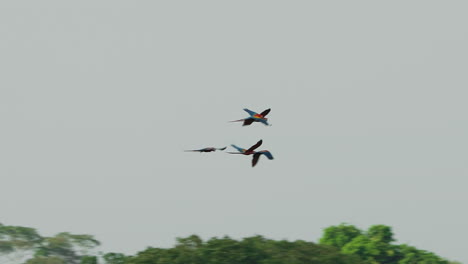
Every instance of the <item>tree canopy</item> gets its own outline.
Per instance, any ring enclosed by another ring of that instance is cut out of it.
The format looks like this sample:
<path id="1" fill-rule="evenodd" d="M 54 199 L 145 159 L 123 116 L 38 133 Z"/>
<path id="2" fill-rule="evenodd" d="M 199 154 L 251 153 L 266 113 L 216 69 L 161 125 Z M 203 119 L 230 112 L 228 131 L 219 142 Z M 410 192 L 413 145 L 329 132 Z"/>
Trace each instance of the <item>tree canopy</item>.
<path id="1" fill-rule="evenodd" d="M 227 236 L 221 237 L 214 237 L 204 241 L 198 235 L 193 235 L 183 238 L 177 238 L 175 246 L 171 248 L 158 248 L 150 247 L 133 255 L 112 252 L 96 254 L 91 254 L 92 249 L 101 244 L 93 236 L 63 232 L 50 237 L 42 236 L 33 228 L 17 226 L 8 226 L 0 224 L 0 258 L 5 257 L 13 264 L 187 264 L 461 264 L 456 262 L 450 262 L 433 253 L 404 244 L 393 244 L 395 240 L 391 227 L 383 225 L 374 225 L 363 231 L 352 225 L 342 224 L 325 228 L 322 236 L 317 243 L 300 240 L 293 241 L 268 239 L 259 235 L 237 240 Z"/>
<path id="2" fill-rule="evenodd" d="M 340 250 L 343 254 L 358 256 L 368 263 L 373 264 L 449 264 L 448 261 L 432 253 L 414 248 L 407 245 L 396 245 L 391 243 L 395 241 L 391 227 L 383 225 L 374 225 L 369 227 L 367 231 L 362 231 L 351 225 L 342 224 L 337 226 L 332 226 L 325 229 L 324 236 L 320 239 L 320 243 L 326 245 L 331 245 Z"/>
<path id="3" fill-rule="evenodd" d="M 17 226 L 7 226 L 0 223 L 0 256 L 20 264 L 20 259 L 27 259 L 24 264 L 81 264 L 92 264 L 86 256 L 86 251 L 99 245 L 101 243 L 89 235 L 80 235 L 63 232 L 51 237 L 42 236 L 33 228 Z"/>

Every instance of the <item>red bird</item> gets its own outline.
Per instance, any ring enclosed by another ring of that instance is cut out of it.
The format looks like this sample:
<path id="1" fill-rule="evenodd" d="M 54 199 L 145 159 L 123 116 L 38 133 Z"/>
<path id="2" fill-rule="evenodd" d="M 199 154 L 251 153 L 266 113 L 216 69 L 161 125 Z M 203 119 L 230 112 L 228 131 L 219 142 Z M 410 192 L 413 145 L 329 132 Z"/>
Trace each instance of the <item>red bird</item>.
<path id="1" fill-rule="evenodd" d="M 270 126 L 270 124 L 266 121 L 268 120 L 265 116 L 272 110 L 270 109 L 264 110 L 263 112 L 259 114 L 246 108 L 242 109 L 248 113 L 251 116 L 243 119 L 231 121 L 232 122 L 243 122 L 243 126 L 246 126 L 251 124 L 254 122 L 260 122 L 268 126 Z"/>
<path id="2" fill-rule="evenodd" d="M 261 155 L 265 155 L 268 159 L 272 160 L 273 159 L 273 155 L 267 150 L 255 151 L 255 149 L 259 147 L 262 143 L 262 140 L 260 140 L 254 145 L 248 149 L 247 150 L 239 147 L 233 144 L 230 146 L 232 146 L 238 150 L 240 152 L 229 152 L 227 153 L 234 154 L 253 155 L 252 162 L 252 167 L 254 167 L 258 162 Z"/>

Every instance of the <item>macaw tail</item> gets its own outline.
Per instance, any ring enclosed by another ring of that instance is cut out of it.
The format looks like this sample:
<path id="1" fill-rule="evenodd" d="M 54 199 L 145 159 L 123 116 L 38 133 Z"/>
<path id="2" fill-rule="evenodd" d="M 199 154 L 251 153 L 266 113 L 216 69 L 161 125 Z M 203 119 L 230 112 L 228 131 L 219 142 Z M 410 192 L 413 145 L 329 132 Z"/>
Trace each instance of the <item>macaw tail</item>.
<path id="1" fill-rule="evenodd" d="M 239 119 L 241 120 L 237 120 L 229 121 L 230 122 L 240 122 L 246 120 L 244 119 Z"/>

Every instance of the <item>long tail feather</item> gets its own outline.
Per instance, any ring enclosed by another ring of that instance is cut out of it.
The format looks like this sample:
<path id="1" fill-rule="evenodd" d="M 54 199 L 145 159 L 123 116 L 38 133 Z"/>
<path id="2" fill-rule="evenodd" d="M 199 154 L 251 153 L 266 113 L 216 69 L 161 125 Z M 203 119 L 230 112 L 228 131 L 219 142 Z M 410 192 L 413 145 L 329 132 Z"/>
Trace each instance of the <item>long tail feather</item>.
<path id="1" fill-rule="evenodd" d="M 237 120 L 229 121 L 230 122 L 241 122 L 245 120 L 246 119 L 239 119 L 241 120 Z"/>

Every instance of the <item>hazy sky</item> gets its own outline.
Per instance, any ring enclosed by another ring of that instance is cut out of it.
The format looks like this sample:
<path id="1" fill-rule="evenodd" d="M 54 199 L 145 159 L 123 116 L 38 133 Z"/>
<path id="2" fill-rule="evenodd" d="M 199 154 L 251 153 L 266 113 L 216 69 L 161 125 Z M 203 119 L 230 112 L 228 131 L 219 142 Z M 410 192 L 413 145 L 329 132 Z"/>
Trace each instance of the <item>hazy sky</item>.
<path id="1" fill-rule="evenodd" d="M 170 247 L 177 237 L 197 234 L 205 238 L 227 235 L 237 238 L 259 234 L 269 238 L 318 241 L 323 228 L 345 222 L 364 229 L 377 223 L 392 226 L 397 243 L 406 243 L 466 264 L 468 159 L 468 78 L 468 4 L 464 1 L 110 1 L 57 1 L 3 2 L 0 6 L 0 223 L 35 227 L 45 236 L 64 231 L 91 234 L 103 243 L 102 250 L 130 253 L 149 247 Z M 248 148 L 260 138 L 276 158 L 272 161 L 262 158 L 255 168 L 250 167 L 250 157 L 222 153 L 185 153 L 184 149 L 235 144 Z M 257 123 L 247 127 L 228 121 L 245 117 L 244 107 L 260 112 L 269 107 L 271 128 Z"/>

